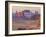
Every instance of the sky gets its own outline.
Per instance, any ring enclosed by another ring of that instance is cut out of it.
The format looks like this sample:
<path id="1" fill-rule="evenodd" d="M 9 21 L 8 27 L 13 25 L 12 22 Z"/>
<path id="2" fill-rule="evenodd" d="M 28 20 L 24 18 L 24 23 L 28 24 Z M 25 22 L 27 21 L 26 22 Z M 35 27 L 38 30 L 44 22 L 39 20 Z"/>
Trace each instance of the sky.
<path id="1" fill-rule="evenodd" d="M 12 6 L 12 12 L 15 13 L 16 11 L 20 12 L 24 10 L 29 10 L 33 12 L 34 14 L 35 12 L 35 10 L 39 12 L 40 14 L 40 7 L 31 7 L 19 6 Z"/>

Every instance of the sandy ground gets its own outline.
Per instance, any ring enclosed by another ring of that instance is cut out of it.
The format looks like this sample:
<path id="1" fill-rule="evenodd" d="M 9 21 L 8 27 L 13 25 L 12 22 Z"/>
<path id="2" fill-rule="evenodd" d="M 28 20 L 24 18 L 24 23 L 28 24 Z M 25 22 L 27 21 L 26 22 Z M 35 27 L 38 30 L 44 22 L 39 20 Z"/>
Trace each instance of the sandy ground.
<path id="1" fill-rule="evenodd" d="M 23 22 L 17 22 L 17 21 L 12 23 L 12 29 L 15 30 L 31 30 L 36 29 L 40 29 L 40 20 L 39 19 L 37 20 L 27 20 Z M 19 21 L 19 20 L 18 19 L 18 21 Z"/>

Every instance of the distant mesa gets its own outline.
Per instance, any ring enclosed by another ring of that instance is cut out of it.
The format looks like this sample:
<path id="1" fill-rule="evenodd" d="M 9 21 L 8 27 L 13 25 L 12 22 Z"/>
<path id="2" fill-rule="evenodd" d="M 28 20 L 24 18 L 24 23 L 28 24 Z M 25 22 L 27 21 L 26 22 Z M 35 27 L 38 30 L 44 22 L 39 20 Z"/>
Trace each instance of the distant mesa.
<path id="1" fill-rule="evenodd" d="M 27 10 L 22 10 L 24 11 L 12 13 L 13 20 L 14 18 L 21 19 L 29 19 L 33 20 L 39 18 L 40 17 L 40 13 L 39 15 L 38 11 L 35 11 L 35 13 L 31 12 L 33 11 Z"/>
<path id="2" fill-rule="evenodd" d="M 23 13 L 26 18 L 31 18 L 33 15 L 33 13 L 29 10 L 24 10 Z"/>

